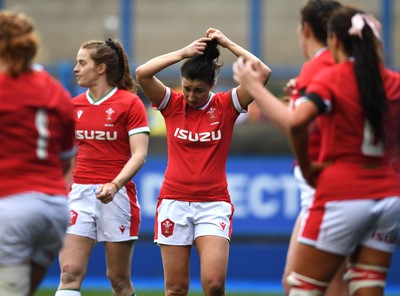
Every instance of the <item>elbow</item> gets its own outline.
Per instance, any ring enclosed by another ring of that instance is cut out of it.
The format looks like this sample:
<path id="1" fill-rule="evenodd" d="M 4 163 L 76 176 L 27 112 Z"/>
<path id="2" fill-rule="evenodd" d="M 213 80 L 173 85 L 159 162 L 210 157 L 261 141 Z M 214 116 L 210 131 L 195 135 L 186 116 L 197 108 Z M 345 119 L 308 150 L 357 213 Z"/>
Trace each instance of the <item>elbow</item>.
<path id="1" fill-rule="evenodd" d="M 140 83 L 140 81 L 142 78 L 143 71 L 142 70 L 142 66 L 138 66 L 140 67 L 136 68 L 135 73 L 137 81 Z"/>
<path id="2" fill-rule="evenodd" d="M 301 121 L 296 118 L 291 117 L 289 120 L 289 123 L 287 128 L 289 135 L 296 135 L 300 134 L 304 132 L 304 130 L 307 130 L 307 124 L 302 121 Z"/>
<path id="3" fill-rule="evenodd" d="M 272 73 L 272 71 L 269 67 L 265 65 L 264 74 L 264 86 L 267 83 Z"/>
<path id="4" fill-rule="evenodd" d="M 144 166 L 145 162 L 146 164 L 147 158 L 147 154 L 148 156 L 147 152 L 142 152 L 144 153 L 139 153 L 141 154 L 137 155 L 139 161 L 140 167 Z"/>

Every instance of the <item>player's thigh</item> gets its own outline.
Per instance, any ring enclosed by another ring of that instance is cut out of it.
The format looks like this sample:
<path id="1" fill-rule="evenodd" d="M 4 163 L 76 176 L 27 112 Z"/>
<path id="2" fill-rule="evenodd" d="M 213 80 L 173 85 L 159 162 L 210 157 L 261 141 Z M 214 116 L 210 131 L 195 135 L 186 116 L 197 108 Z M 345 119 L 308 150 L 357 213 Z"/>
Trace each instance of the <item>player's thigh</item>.
<path id="1" fill-rule="evenodd" d="M 221 280 L 225 280 L 226 276 L 227 269 L 229 257 L 229 240 L 225 238 L 220 236 L 210 235 L 202 236 L 196 238 L 195 243 L 197 249 L 200 257 L 201 275 L 202 279 L 209 277 L 210 278 Z"/>
<path id="2" fill-rule="evenodd" d="M 298 251 L 297 252 L 299 241 L 298 243 L 297 237 L 299 230 L 301 222 L 301 218 L 300 213 L 296 220 L 291 235 L 288 249 L 286 257 L 285 268 L 285 274 L 288 274 L 291 270 L 292 272 L 292 264 L 293 258 L 297 257 Z"/>
<path id="3" fill-rule="evenodd" d="M 64 273 L 69 273 L 79 277 L 82 279 L 86 273 L 88 263 L 91 252 L 95 243 L 96 242 L 92 239 L 85 237 L 72 234 L 66 234 L 63 247 L 60 252 L 59 257 L 61 272 Z"/>
<path id="4" fill-rule="evenodd" d="M 164 277 L 167 288 L 172 285 L 176 285 L 181 286 L 189 285 L 190 269 L 190 258 L 191 246 L 184 246 L 168 245 L 160 244 L 161 253 L 164 272 Z"/>
<path id="5" fill-rule="evenodd" d="M 318 249 L 313 246 L 307 245 L 301 242 L 298 246 L 298 254 L 301 254 L 301 256 L 296 256 L 293 260 L 293 271 L 304 276 L 323 282 L 329 282 L 334 276 L 337 271 L 344 260 L 346 256 L 339 255 L 324 251 Z M 321 264 L 322 261 L 325 264 Z"/>
<path id="6" fill-rule="evenodd" d="M 130 278 L 130 274 L 133 254 L 134 244 L 135 240 L 128 240 L 130 241 L 118 242 L 104 242 L 106 255 L 107 273 L 110 277 L 124 278 L 125 276 L 128 280 Z"/>

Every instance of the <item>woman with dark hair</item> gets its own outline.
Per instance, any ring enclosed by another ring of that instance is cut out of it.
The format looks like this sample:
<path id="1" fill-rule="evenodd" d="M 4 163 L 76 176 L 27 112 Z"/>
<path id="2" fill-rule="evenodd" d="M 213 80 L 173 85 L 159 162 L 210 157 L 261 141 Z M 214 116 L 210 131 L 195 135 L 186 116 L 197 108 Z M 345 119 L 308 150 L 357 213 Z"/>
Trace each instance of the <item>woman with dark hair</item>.
<path id="1" fill-rule="evenodd" d="M 78 150 L 71 189 L 69 195 L 70 221 L 64 246 L 60 254 L 61 281 L 56 296 L 79 296 L 81 285 L 85 275 L 91 251 L 96 242 L 104 242 L 106 255 L 107 275 L 111 283 L 114 296 L 128 296 L 135 295 L 131 279 L 131 266 L 134 244 L 138 237 L 140 221 L 140 210 L 135 186 L 132 179 L 144 164 L 147 156 L 149 130 L 145 108 L 141 100 L 136 94 L 136 86 L 131 74 L 127 57 L 120 43 L 109 39 L 105 42 L 101 41 L 88 41 L 81 46 L 77 54 L 77 62 L 74 70 L 79 85 L 88 88 L 86 92 L 79 95 L 73 99 L 76 127 L 75 133 Z"/>
<path id="2" fill-rule="evenodd" d="M 240 85 L 226 92 L 215 93 L 211 91 L 215 84 L 221 66 L 218 62 L 219 52 L 218 45 L 227 49 L 237 56 L 242 56 L 260 65 L 263 84 L 267 81 L 271 73 L 270 69 L 252 54 L 229 39 L 218 30 L 211 28 L 206 31 L 206 37 L 198 39 L 182 49 L 159 56 L 138 67 L 136 71 L 138 82 L 155 109 L 160 110 L 166 122 L 168 150 L 168 165 L 159 195 L 155 225 L 155 242 L 160 246 L 163 264 L 165 281 L 165 295 L 187 295 L 189 289 L 190 255 L 192 245 L 195 245 L 200 256 L 201 278 L 204 295 L 225 295 L 225 286 L 232 224 L 233 208 L 227 188 L 226 171 L 226 163 L 234 125 L 240 113 L 245 112 L 252 99 L 248 92 Z M 154 76 L 160 71 L 185 59 L 181 69 L 182 92 L 177 92 L 166 86 Z"/>
<path id="3" fill-rule="evenodd" d="M 385 280 L 400 228 L 400 181 L 392 166 L 392 160 L 396 157 L 393 152 L 399 139 L 400 117 L 400 74 L 386 69 L 381 59 L 380 24 L 374 17 L 351 7 L 343 7 L 334 12 L 328 23 L 328 45 L 336 64 L 320 72 L 310 83 L 293 112 L 287 114 L 289 135 L 298 164 L 306 181 L 316 190 L 308 211 L 302 215 L 299 233 L 297 250 L 300 255 L 293 258 L 292 272 L 285 278 L 289 286 L 288 296 L 300 295 L 309 296 L 325 295 L 326 288 L 345 259 L 350 257 L 345 278 L 348 283 L 350 295 L 384 295 Z M 313 162 L 308 151 L 309 127 L 316 118 L 321 132 L 321 146 L 317 162 Z M 246 73 L 258 78 L 256 65 L 240 61 L 235 65 L 236 79 L 243 78 Z"/>
<path id="4" fill-rule="evenodd" d="M 315 198 L 310 208 L 308 215 L 303 217 L 298 239 L 300 243 L 299 250 L 303 254 L 295 259 L 293 271 L 286 279 L 291 286 L 289 295 L 323 295 L 326 286 L 346 256 L 351 256 L 345 278 L 348 282 L 350 295 L 384 295 L 385 280 L 400 228 L 400 181 L 391 165 L 395 143 L 398 139 L 400 123 L 400 74 L 386 69 L 381 61 L 380 24 L 373 16 L 351 7 L 344 7 L 335 12 L 328 23 L 328 45 L 337 64 L 318 75 L 307 88 L 303 103 L 299 105 L 291 116 L 290 125 L 290 136 L 294 152 L 304 177 L 312 186 L 316 186 Z M 318 166 L 312 163 L 306 150 L 307 129 L 314 118 L 318 118 L 318 123 L 321 130 L 321 152 L 318 159 Z M 321 172 L 321 164 L 324 168 Z"/>
<path id="5" fill-rule="evenodd" d="M 297 34 L 301 50 L 307 60 L 303 65 L 298 76 L 288 82 L 284 89 L 289 96 L 289 108 L 262 85 L 259 81 L 259 74 L 253 66 L 245 67 L 242 59 L 235 63 L 234 72 L 234 77 L 236 81 L 241 83 L 253 96 L 256 103 L 269 120 L 288 136 L 289 132 L 289 124 L 290 112 L 293 111 L 300 102 L 305 93 L 307 87 L 315 76 L 323 70 L 335 64 L 335 62 L 327 46 L 327 26 L 328 20 L 334 11 L 342 6 L 338 1 L 330 0 L 309 0 L 300 8 L 300 20 L 297 30 Z M 286 282 L 287 275 L 292 271 L 293 267 L 294 258 L 300 255 L 297 250 L 298 242 L 297 237 L 302 216 L 307 213 L 315 195 L 315 188 L 311 187 L 304 178 L 297 163 L 294 168 L 294 176 L 297 181 L 300 192 L 300 199 L 301 211 L 300 211 L 293 228 L 286 258 L 285 269 L 282 278 L 282 283 L 285 291 L 289 291 L 289 286 Z M 320 145 L 321 137 L 317 122 L 314 120 L 308 129 L 308 152 L 312 161 L 316 161 L 320 152 Z M 347 287 L 343 280 L 343 274 L 345 270 L 345 264 L 343 264 L 326 291 L 326 295 L 336 296 L 345 294 Z"/>

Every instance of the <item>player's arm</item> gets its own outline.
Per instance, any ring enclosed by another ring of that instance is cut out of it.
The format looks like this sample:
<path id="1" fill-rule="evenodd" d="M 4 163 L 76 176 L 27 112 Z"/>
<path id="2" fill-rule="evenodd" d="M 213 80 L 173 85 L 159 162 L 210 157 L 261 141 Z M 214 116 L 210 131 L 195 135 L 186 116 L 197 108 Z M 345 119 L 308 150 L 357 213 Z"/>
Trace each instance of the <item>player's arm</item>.
<path id="1" fill-rule="evenodd" d="M 302 171 L 304 177 L 310 185 L 315 185 L 313 178 L 312 165 L 311 161 L 309 157 L 308 148 L 308 127 L 311 122 L 318 116 L 319 110 L 317 106 L 314 102 L 309 100 L 306 100 L 298 106 L 291 112 L 291 116 L 289 118 L 289 138 L 291 143 L 292 149 L 297 160 L 298 164 Z"/>
<path id="2" fill-rule="evenodd" d="M 147 158 L 149 138 L 149 133 L 136 133 L 138 134 L 131 135 L 129 139 L 131 151 L 131 157 L 125 165 L 121 171 L 112 181 L 114 183 L 118 186 L 118 189 L 122 187 L 133 178 L 144 164 Z"/>
<path id="3" fill-rule="evenodd" d="M 131 135 L 129 139 L 131 151 L 131 157 L 120 172 L 114 179 L 109 182 L 102 185 L 98 190 L 96 194 L 97 199 L 106 204 L 112 201 L 116 193 L 128 182 L 132 179 L 144 164 L 147 158 L 148 145 L 149 139 L 149 133 L 139 133 L 137 134 Z"/>
<path id="4" fill-rule="evenodd" d="M 209 28 L 206 32 L 207 37 L 217 40 L 218 44 L 232 52 L 236 57 L 242 57 L 246 60 L 250 61 L 255 64 L 258 64 L 262 82 L 265 85 L 269 78 L 271 74 L 271 69 L 266 65 L 263 62 L 250 52 L 237 44 L 225 36 L 222 32 L 218 30 L 213 28 Z M 251 103 L 253 99 L 249 92 L 244 88 L 239 85 L 238 90 L 238 96 L 242 107 L 247 107 Z"/>
<path id="5" fill-rule="evenodd" d="M 139 84 L 146 96 L 155 106 L 159 106 L 163 99 L 165 94 L 165 85 L 154 76 L 164 69 L 184 59 L 203 54 L 206 47 L 206 41 L 211 40 L 204 37 L 196 40 L 187 46 L 178 50 L 156 57 L 143 64 L 136 69 L 136 77 Z"/>
<path id="6" fill-rule="evenodd" d="M 66 180 L 67 190 L 72 185 L 73 181 L 73 171 L 76 164 L 76 157 L 71 158 L 73 159 L 63 159 L 61 160 L 63 169 L 64 176 L 65 182 Z"/>
<path id="7" fill-rule="evenodd" d="M 259 63 L 254 65 L 250 60 L 245 61 L 243 57 L 239 57 L 233 66 L 234 80 L 239 83 L 241 88 L 246 90 L 254 100 L 259 108 L 267 118 L 281 130 L 284 134 L 288 135 L 289 131 L 289 122 L 288 120 L 291 112 L 283 102 L 277 98 L 268 90 L 264 87 L 263 82 L 264 77 L 262 68 Z"/>

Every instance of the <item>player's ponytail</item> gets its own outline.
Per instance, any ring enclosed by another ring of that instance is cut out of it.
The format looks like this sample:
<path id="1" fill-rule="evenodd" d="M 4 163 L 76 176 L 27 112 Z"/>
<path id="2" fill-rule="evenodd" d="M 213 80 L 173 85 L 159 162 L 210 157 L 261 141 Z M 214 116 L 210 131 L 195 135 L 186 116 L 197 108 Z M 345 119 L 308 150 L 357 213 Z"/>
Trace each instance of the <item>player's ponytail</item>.
<path id="1" fill-rule="evenodd" d="M 381 74 L 382 65 L 381 52 L 382 47 L 379 34 L 380 26 L 378 21 L 370 15 L 351 7 L 344 7 L 333 14 L 328 26 L 329 33 L 335 33 L 337 37 L 341 42 L 348 56 L 354 58 L 354 69 L 360 94 L 361 104 L 367 119 L 373 129 L 378 140 L 385 140 L 384 120 L 386 111 L 388 110 L 387 101 Z"/>
<path id="2" fill-rule="evenodd" d="M 212 40 L 207 42 L 207 46 L 203 54 L 189 59 L 182 65 L 181 70 L 181 76 L 191 80 L 199 80 L 204 82 L 211 86 L 214 85 L 219 74 L 220 69 L 222 65 L 218 63 L 218 59 L 220 55 L 220 52 L 218 48 L 218 44 L 216 40 Z"/>

